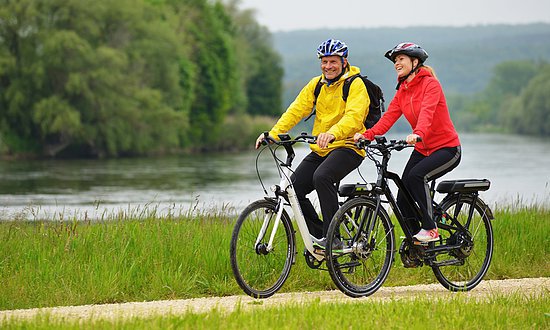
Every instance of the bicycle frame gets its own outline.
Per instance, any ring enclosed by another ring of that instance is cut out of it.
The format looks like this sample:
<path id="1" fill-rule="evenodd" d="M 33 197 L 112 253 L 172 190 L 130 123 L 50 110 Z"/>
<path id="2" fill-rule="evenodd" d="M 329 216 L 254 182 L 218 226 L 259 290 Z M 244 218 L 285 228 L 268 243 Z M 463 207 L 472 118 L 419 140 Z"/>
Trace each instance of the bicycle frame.
<path id="1" fill-rule="evenodd" d="M 289 203 L 293 212 L 296 223 L 306 249 L 310 252 L 313 257 L 319 261 L 324 260 L 324 256 L 316 253 L 313 244 L 317 239 L 310 234 L 307 224 L 291 181 L 290 181 L 292 161 L 295 155 L 292 148 L 292 144 L 299 141 L 298 139 L 294 140 L 285 140 L 287 135 L 281 136 L 281 142 L 272 140 L 271 142 L 284 146 L 287 153 L 287 158 L 285 163 L 279 163 L 280 169 L 280 180 L 279 185 L 274 187 L 272 190 L 275 194 L 277 203 L 277 213 L 274 225 L 270 237 L 267 248 L 268 252 L 273 249 L 273 241 L 278 228 L 285 205 L 285 200 Z M 256 240 L 257 245 L 265 236 L 269 221 L 269 215 L 266 215 L 264 222 Z M 301 135 L 302 139 L 314 139 L 314 137 L 305 135 Z"/>
<path id="2" fill-rule="evenodd" d="M 376 187 L 377 191 L 376 196 L 376 215 L 382 203 L 381 194 L 383 194 L 394 212 L 399 224 L 408 240 L 412 240 L 415 233 L 412 232 L 409 224 L 405 221 L 404 217 L 390 188 L 388 182 L 390 180 L 395 183 L 398 189 L 403 195 L 410 206 L 411 206 L 415 213 L 416 218 L 420 219 L 421 215 L 420 211 L 406 187 L 398 174 L 390 171 L 388 171 L 388 165 L 391 154 L 388 152 L 382 155 L 383 157 L 382 162 L 372 158 L 376 165 L 378 174 L 377 178 Z"/>
<path id="3" fill-rule="evenodd" d="M 397 186 L 398 190 L 403 196 L 408 204 L 414 212 L 417 219 L 421 219 L 421 212 L 399 175 L 388 170 L 388 164 L 391 157 L 391 151 L 395 149 L 408 147 L 413 145 L 403 145 L 389 149 L 378 149 L 382 154 L 382 162 L 372 157 L 370 157 L 374 162 L 377 168 L 378 175 L 375 188 L 376 210 L 376 214 L 383 201 L 380 196 L 383 194 L 392 209 L 403 232 L 408 240 L 412 242 L 414 233 L 412 231 L 408 223 L 404 217 L 390 188 L 388 182 L 391 180 Z M 471 191 L 463 192 L 458 192 L 448 191 L 443 201 L 453 197 L 460 201 L 461 196 L 471 196 L 474 205 L 479 201 L 479 193 L 474 187 Z M 457 222 L 453 221 L 452 225 L 446 224 L 439 224 L 441 228 L 465 230 L 464 226 L 468 227 L 474 211 L 472 207 L 465 226 Z M 435 211 L 441 213 L 441 205 L 434 200 L 435 191 L 435 180 L 431 180 L 430 193 L 432 197 L 432 205 Z M 455 247 L 451 246 L 446 247 L 442 246 L 429 249 L 430 252 L 434 252 L 448 250 Z M 382 144 L 386 142 L 384 138 L 380 137 L 378 143 Z M 446 215 L 451 217 L 451 221 L 457 216 L 455 215 Z M 460 209 L 454 211 L 458 213 Z M 442 213 L 438 215 L 444 216 Z M 492 218 L 492 214 L 488 215 Z"/>

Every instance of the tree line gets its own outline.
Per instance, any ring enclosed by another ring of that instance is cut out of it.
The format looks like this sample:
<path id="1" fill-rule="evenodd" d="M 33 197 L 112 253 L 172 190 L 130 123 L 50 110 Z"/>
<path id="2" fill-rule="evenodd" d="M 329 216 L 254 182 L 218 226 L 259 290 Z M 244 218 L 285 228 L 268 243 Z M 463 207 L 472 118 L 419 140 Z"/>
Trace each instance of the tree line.
<path id="1" fill-rule="evenodd" d="M 459 128 L 468 131 L 493 131 L 536 136 L 550 136 L 550 63 L 543 61 L 527 60 L 523 61 L 507 61 L 496 65 L 489 83 L 485 89 L 473 95 L 455 95 L 449 99 L 450 106 L 453 110 L 453 118 Z"/>
<path id="2" fill-rule="evenodd" d="M 43 0 L 0 0 L 0 152 L 1 156 L 34 155 L 65 157 L 112 157 L 164 153 L 213 148 L 220 145 L 224 135 L 240 133 L 228 131 L 227 122 L 233 130 L 255 114 L 274 115 L 280 113 L 283 68 L 278 53 L 272 48 L 270 32 L 255 21 L 253 12 L 237 10 L 238 0 L 223 3 L 206 0 Z"/>
<path id="3" fill-rule="evenodd" d="M 452 27 L 367 28 L 357 29 L 309 30 L 273 33 L 275 46 L 283 55 L 284 66 L 286 70 L 283 104 L 289 104 L 304 83 L 319 72 L 319 64 L 316 60 L 314 50 L 319 43 L 329 37 L 345 40 L 350 49 L 349 61 L 360 67 L 362 73 L 381 86 L 387 100 L 391 100 L 395 92 L 396 78 L 393 66 L 383 55 L 387 49 L 402 41 L 413 41 L 423 46 L 429 53 L 428 64 L 435 69 L 444 89 L 453 119 L 458 129 L 462 131 L 486 131 L 547 136 L 550 112 L 547 105 L 550 88 L 544 77 L 550 56 L 550 24 L 541 24 Z M 399 122 L 395 130 L 410 129 L 407 123 Z"/>

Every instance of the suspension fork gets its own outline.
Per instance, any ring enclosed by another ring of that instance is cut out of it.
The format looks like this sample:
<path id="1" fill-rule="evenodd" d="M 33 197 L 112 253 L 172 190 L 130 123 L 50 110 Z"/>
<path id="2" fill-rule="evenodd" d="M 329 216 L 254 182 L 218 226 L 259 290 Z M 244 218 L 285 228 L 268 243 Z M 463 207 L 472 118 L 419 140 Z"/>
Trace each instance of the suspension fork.
<path id="1" fill-rule="evenodd" d="M 283 198 L 279 196 L 277 202 L 275 209 L 276 215 L 274 222 L 273 228 L 271 232 L 270 237 L 267 248 L 267 251 L 271 251 L 273 248 L 273 240 L 277 230 L 282 215 L 283 209 Z M 272 214 L 270 212 L 266 212 L 261 228 L 254 245 L 256 247 L 265 236 L 270 222 L 272 218 Z"/>

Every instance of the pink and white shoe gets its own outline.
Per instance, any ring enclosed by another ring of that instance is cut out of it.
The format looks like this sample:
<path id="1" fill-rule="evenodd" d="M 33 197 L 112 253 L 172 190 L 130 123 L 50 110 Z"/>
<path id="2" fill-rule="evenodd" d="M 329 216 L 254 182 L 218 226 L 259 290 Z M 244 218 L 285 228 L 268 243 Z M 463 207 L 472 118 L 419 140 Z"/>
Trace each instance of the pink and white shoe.
<path id="1" fill-rule="evenodd" d="M 414 238 L 421 242 L 430 242 L 439 240 L 439 235 L 438 230 L 439 229 L 436 228 L 429 230 L 422 229 L 416 234 L 412 237 Z"/>

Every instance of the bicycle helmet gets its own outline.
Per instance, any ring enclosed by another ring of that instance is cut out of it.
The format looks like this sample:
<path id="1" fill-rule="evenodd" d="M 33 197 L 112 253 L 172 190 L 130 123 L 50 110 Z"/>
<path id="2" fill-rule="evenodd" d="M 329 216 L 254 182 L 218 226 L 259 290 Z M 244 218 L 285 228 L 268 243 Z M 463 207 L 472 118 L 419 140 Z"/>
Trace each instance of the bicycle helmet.
<path id="1" fill-rule="evenodd" d="M 428 57 L 428 53 L 424 49 L 418 45 L 414 43 L 409 42 L 405 42 L 397 45 L 393 48 L 389 50 L 385 53 L 385 57 L 395 63 L 395 57 L 400 54 L 404 54 L 418 59 L 421 65 Z"/>
<path id="2" fill-rule="evenodd" d="M 317 51 L 318 59 L 327 56 L 331 56 L 335 55 L 340 57 L 347 58 L 348 54 L 348 49 L 347 45 L 343 42 L 339 40 L 335 39 L 329 39 L 324 42 L 318 46 Z"/>

